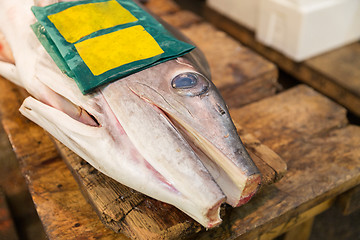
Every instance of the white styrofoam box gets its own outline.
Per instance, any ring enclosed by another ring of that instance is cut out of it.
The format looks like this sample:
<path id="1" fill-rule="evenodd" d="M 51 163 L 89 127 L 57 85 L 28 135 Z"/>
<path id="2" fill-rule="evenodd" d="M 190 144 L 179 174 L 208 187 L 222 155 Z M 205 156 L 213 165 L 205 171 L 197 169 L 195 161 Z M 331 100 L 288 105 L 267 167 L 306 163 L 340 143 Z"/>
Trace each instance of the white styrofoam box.
<path id="1" fill-rule="evenodd" d="M 208 6 L 222 14 L 252 30 L 256 29 L 255 28 L 258 15 L 258 4 L 259 0 L 207 0 L 207 4 Z"/>
<path id="2" fill-rule="evenodd" d="M 316 1 L 304 0 L 260 0 L 259 5 L 259 11 L 256 29 L 256 38 L 261 42 L 278 50 L 296 61 L 301 61 L 321 53 L 360 39 L 360 0 L 320 0 Z"/>

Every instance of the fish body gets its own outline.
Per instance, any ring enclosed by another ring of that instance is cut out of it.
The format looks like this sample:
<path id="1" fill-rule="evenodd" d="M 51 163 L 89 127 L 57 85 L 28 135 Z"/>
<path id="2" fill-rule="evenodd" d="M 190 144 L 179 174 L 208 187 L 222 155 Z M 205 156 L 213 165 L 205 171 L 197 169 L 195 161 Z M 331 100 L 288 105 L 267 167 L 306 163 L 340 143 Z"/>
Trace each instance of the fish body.
<path id="1" fill-rule="evenodd" d="M 29 26 L 36 21 L 30 9 L 34 2 L 29 0 L 0 1 L 0 32 L 7 41 L 12 51 L 0 56 L 0 74 L 26 89 L 33 96 L 26 98 L 20 109 L 21 113 L 42 127 L 98 170 L 123 184 L 154 198 L 173 205 L 186 213 L 205 227 L 209 228 L 219 225 L 221 221 L 219 214 L 220 205 L 226 202 L 235 207 L 246 203 L 255 193 L 261 181 L 260 174 L 244 148 L 229 115 L 226 105 L 210 78 L 206 61 L 198 50 L 133 74 L 124 78 L 100 87 L 91 93 L 83 95 L 73 80 L 62 73 L 37 39 Z"/>

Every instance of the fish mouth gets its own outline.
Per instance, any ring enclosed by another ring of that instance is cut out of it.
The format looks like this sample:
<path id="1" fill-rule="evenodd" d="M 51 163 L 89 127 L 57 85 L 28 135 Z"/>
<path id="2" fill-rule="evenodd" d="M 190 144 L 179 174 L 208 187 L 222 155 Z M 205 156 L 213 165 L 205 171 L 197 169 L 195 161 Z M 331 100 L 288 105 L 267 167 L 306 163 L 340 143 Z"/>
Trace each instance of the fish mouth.
<path id="1" fill-rule="evenodd" d="M 249 176 L 242 172 L 212 143 L 207 139 L 201 135 L 196 132 L 193 128 L 179 119 L 166 112 L 155 105 L 156 107 L 160 109 L 173 125 L 176 130 L 181 134 L 208 170 L 209 170 L 211 163 L 213 168 L 223 169 L 228 176 L 232 176 L 232 180 L 236 186 L 243 185 L 243 189 L 241 193 L 241 197 L 236 200 L 227 199 L 227 202 L 234 207 L 238 207 L 248 202 L 254 196 L 257 191 L 259 187 L 261 182 L 261 178 L 260 174 L 256 174 Z M 214 169 L 211 174 L 216 182 L 219 180 L 214 177 Z M 236 191 L 235 187 L 230 191 Z M 220 188 L 224 191 L 223 187 Z"/>
<path id="2" fill-rule="evenodd" d="M 136 177 L 146 176 L 149 180 L 137 185 L 127 181 L 125 184 L 156 199 L 160 195 L 159 200 L 174 205 L 207 228 L 217 227 L 222 221 L 220 215 L 220 207 L 227 199 L 208 174 L 202 175 L 205 169 L 200 165 L 200 161 L 193 158 L 187 153 L 173 153 L 191 157 L 183 161 L 187 163 L 194 160 L 199 163 L 190 164 L 191 168 L 181 169 L 182 165 L 173 168 L 174 160 L 168 159 L 157 162 L 152 159 L 148 159 L 132 140 L 123 124 L 119 119 L 119 113 L 102 93 L 101 98 L 103 103 L 102 108 L 107 118 L 100 117 L 93 112 L 74 104 L 70 104 L 65 109 L 59 108 L 53 104 L 42 102 L 30 97 L 23 104 L 21 112 L 26 116 L 47 130 L 62 142 L 100 171 L 122 183 L 122 176 L 118 177 L 114 167 L 109 168 L 109 163 L 98 159 L 104 158 L 100 152 L 95 150 L 106 144 L 111 144 L 111 148 L 123 153 L 122 149 L 131 149 L 126 153 L 130 154 L 128 166 L 138 166 L 130 173 L 124 173 Z M 160 115 L 159 121 L 168 122 L 169 127 L 180 133 L 170 119 L 171 117 L 150 101 L 140 98 L 145 108 L 151 110 Z M 184 170 L 191 172 L 184 184 Z M 105 155 L 116 163 L 118 155 L 114 158 L 110 155 Z M 134 96 L 132 100 L 140 99 L 138 95 L 129 94 Z M 107 136 L 104 142 L 98 139 Z M 173 158 L 172 154 L 163 157 Z M 94 143 L 98 144 L 96 148 L 92 147 Z M 202 183 L 195 186 L 196 181 Z M 156 143 L 150 142 L 149 147 Z M 183 148 L 179 147 L 179 151 Z"/>
<path id="3" fill-rule="evenodd" d="M 193 131 L 187 131 L 182 124 L 180 124 L 178 120 L 162 108 L 147 98 L 141 96 L 134 91 L 130 88 L 131 91 L 140 99 L 148 104 L 152 108 L 162 116 L 172 127 L 188 144 L 196 155 L 198 156 L 200 160 L 198 149 L 192 140 L 194 135 L 190 133 Z M 220 208 L 222 204 L 226 202 L 226 195 L 220 199 L 208 209 L 205 215 L 209 220 L 205 228 L 212 228 L 216 227 L 222 223 L 221 217 L 219 219 L 220 213 Z M 172 188 L 176 189 L 177 188 L 167 181 L 167 184 L 170 184 Z M 192 212 L 188 212 L 184 211 L 189 215 L 192 216 Z M 166 178 L 162 176 L 163 180 L 166 181 Z M 177 150 L 181 152 L 181 149 Z"/>
<path id="4" fill-rule="evenodd" d="M 241 169 L 222 152 L 221 150 L 205 137 L 198 132 L 191 126 L 180 118 L 166 109 L 145 96 L 137 93 L 137 92 L 129 87 L 132 92 L 139 98 L 147 103 L 160 114 L 170 123 L 174 130 L 178 132 L 188 144 L 209 172 L 214 181 L 218 184 L 221 190 L 227 197 L 226 202 L 233 207 L 238 207 L 250 201 L 257 191 L 261 183 L 261 176 L 259 172 L 255 172 L 254 174 L 248 174 Z"/>

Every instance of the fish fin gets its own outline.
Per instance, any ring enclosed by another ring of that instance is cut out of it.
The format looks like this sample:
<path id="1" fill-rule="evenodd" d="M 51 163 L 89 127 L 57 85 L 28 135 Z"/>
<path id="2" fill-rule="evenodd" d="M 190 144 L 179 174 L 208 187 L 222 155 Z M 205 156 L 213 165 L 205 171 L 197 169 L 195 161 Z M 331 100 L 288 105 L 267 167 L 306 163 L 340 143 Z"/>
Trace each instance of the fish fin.
<path id="1" fill-rule="evenodd" d="M 24 101 L 19 110 L 23 115 L 31 120 L 43 128 L 56 138 L 63 143 L 73 151 L 77 149 L 76 153 L 82 157 L 87 158 L 87 153 L 76 148 L 77 144 L 76 141 L 82 141 L 86 144 L 94 144 L 90 141 L 101 137 L 102 129 L 99 127 L 95 127 L 87 125 L 81 122 L 76 120 L 69 116 L 65 113 L 59 110 L 41 102 L 32 97 L 27 97 Z"/>
<path id="2" fill-rule="evenodd" d="M 23 87 L 19 78 L 19 76 L 15 65 L 11 63 L 0 61 L 0 75 L 14 83 L 18 85 Z"/>

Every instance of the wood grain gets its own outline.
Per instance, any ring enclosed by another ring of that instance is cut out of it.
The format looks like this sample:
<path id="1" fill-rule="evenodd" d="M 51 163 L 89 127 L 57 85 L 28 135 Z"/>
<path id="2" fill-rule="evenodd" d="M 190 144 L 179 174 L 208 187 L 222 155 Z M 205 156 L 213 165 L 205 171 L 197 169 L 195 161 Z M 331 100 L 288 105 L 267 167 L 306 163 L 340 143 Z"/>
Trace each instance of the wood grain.
<path id="1" fill-rule="evenodd" d="M 310 218 L 299 224 L 298 224 L 290 229 L 289 231 L 285 233 L 284 240 L 308 240 L 311 235 L 312 228 L 315 217 L 310 217 Z M 316 212 L 315 214 L 311 214 L 315 216 L 316 215 L 320 213 Z M 320 212 L 323 212 L 324 210 L 325 209 L 321 209 Z M 330 204 L 332 204 L 331 201 Z"/>
<path id="2" fill-rule="evenodd" d="M 195 233 L 201 230 L 201 226 L 194 221 L 184 213 L 178 210 L 173 206 L 155 200 L 119 183 L 99 172 L 59 142 L 56 142 L 65 162 L 71 170 L 83 193 L 91 204 L 101 220 L 106 226 L 117 232 L 121 232 L 134 239 L 181 239 L 185 237 L 190 233 Z"/>
<path id="3" fill-rule="evenodd" d="M 235 122 L 252 133 L 257 138 L 266 145 L 270 147 L 277 152 L 285 147 L 289 144 L 297 139 L 302 139 L 306 141 L 305 137 L 322 133 L 330 129 L 343 127 L 347 124 L 346 111 L 344 108 L 318 93 L 312 89 L 304 85 L 300 85 L 281 94 L 279 94 L 265 101 L 261 101 L 250 104 L 242 108 L 234 109 L 230 111 Z"/>
<path id="4" fill-rule="evenodd" d="M 19 239 L 15 229 L 14 222 L 11 216 L 10 211 L 7 204 L 4 193 L 3 192 L 1 188 L 0 190 L 0 240 L 17 240 Z"/>
<path id="5" fill-rule="evenodd" d="M 287 163 L 288 170 L 284 177 L 278 182 L 264 189 L 248 205 L 236 209 L 226 216 L 226 220 L 219 228 L 202 233 L 200 239 L 225 239 L 241 236 L 241 239 L 250 239 L 259 238 L 282 224 L 296 220 L 300 214 L 314 207 L 323 202 L 333 198 L 360 183 L 360 128 L 352 125 L 346 125 L 346 112 L 343 108 L 306 86 L 298 86 L 275 96 L 253 103 L 241 108 L 235 109 L 231 112 L 234 121 L 252 133 L 268 146 L 280 155 Z"/>
<path id="6" fill-rule="evenodd" d="M 305 64 L 314 71 L 318 72 L 322 74 L 330 80 L 333 81 L 355 95 L 360 97 L 360 42 L 357 42 L 350 44 L 328 52 L 324 54 L 314 57 L 305 61 L 304 64 Z"/>
<path id="7" fill-rule="evenodd" d="M 151 12 L 158 16 L 163 16 L 168 14 L 172 14 L 180 10 L 180 7 L 172 0 L 147 0 L 145 1 L 145 5 L 149 10 L 150 8 Z"/>
<path id="8" fill-rule="evenodd" d="M 360 209 L 360 185 L 357 186 L 349 190 L 340 196 L 338 200 L 337 199 L 337 204 L 342 211 L 342 212 L 344 215 L 348 215 L 357 211 Z"/>
<path id="9" fill-rule="evenodd" d="M 130 237 L 136 239 L 182 239 L 201 230 L 201 226 L 194 221 L 184 213 L 178 210 L 173 206 L 157 201 L 119 183 L 99 172 L 59 142 L 55 142 L 65 162 L 71 170 L 83 193 L 94 208 L 102 222 L 108 227 L 117 232 L 121 232 Z M 278 181 L 286 170 L 286 164 L 280 157 L 249 134 L 244 137 L 244 143 L 250 155 L 254 160 L 263 176 L 262 183 L 262 187 L 271 184 L 275 181 Z"/>

